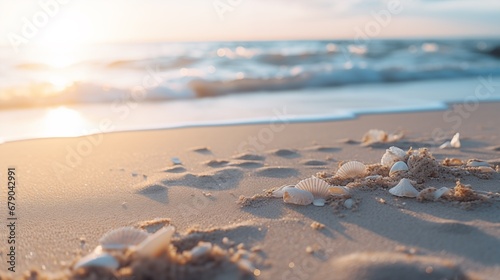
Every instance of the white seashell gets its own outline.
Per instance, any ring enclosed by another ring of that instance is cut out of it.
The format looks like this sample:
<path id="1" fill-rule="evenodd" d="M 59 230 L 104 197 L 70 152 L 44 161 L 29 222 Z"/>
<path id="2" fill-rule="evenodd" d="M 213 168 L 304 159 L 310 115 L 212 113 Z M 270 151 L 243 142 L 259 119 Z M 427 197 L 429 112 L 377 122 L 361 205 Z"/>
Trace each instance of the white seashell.
<path id="1" fill-rule="evenodd" d="M 298 189 L 304 190 L 309 192 L 313 194 L 314 199 L 326 199 L 330 194 L 329 190 L 331 186 L 326 182 L 323 180 L 313 176 L 312 177 L 302 180 L 294 186 Z"/>
<path id="2" fill-rule="evenodd" d="M 212 243 L 208 242 L 199 242 L 197 246 L 190 250 L 190 254 L 192 259 L 196 259 L 205 255 L 209 253 L 212 248 Z"/>
<path id="3" fill-rule="evenodd" d="M 289 188 L 293 188 L 296 186 L 292 185 L 284 185 L 279 188 L 275 190 L 272 192 L 272 196 L 276 198 L 282 198 L 284 194 L 284 191 Z"/>
<path id="4" fill-rule="evenodd" d="M 99 241 L 100 244 L 104 250 L 124 250 L 130 247 L 138 244 L 147 238 L 150 235 L 146 232 L 132 227 L 121 227 L 123 228 L 118 228 L 110 231 L 104 235 Z"/>
<path id="5" fill-rule="evenodd" d="M 82 258 L 75 264 L 74 268 L 75 270 L 82 267 L 102 267 L 114 270 L 118 269 L 119 265 L 119 263 L 117 259 L 111 255 L 107 253 L 99 252 L 93 252 L 88 255 Z"/>
<path id="6" fill-rule="evenodd" d="M 455 148 L 459 148 L 461 147 L 461 143 L 459 137 L 460 139 L 460 133 L 456 133 L 453 137 L 450 142 L 451 146 L 451 147 Z"/>
<path id="7" fill-rule="evenodd" d="M 153 257 L 157 256 L 163 252 L 167 247 L 170 243 L 171 238 L 175 231 L 175 229 L 172 225 L 167 227 L 164 227 L 155 232 L 154 234 L 150 235 L 135 248 L 135 250 L 140 256 L 149 257 Z"/>
<path id="8" fill-rule="evenodd" d="M 314 196 L 308 191 L 296 188 L 290 188 L 286 190 L 285 191 L 283 197 L 284 202 L 287 203 L 301 205 L 307 205 L 311 204 L 314 200 Z"/>
<path id="9" fill-rule="evenodd" d="M 406 155 L 405 151 L 397 147 L 393 146 L 391 146 L 388 150 L 387 148 L 384 154 L 381 159 L 381 163 L 383 166 L 390 167 L 396 162 L 401 161 L 403 161 Z"/>
<path id="10" fill-rule="evenodd" d="M 355 202 L 351 199 L 348 199 L 344 201 L 344 207 L 348 209 L 351 209 L 353 207 L 354 203 Z"/>
<path id="11" fill-rule="evenodd" d="M 366 172 L 366 167 L 363 163 L 356 161 L 350 161 L 341 166 L 338 171 L 337 171 L 335 176 L 336 176 L 342 179 L 354 178 L 360 176 L 364 176 Z"/>
<path id="12" fill-rule="evenodd" d="M 393 195 L 401 197 L 417 197 L 419 193 L 413 186 L 409 180 L 405 178 L 404 178 L 400 180 L 400 181 L 396 186 L 388 190 Z"/>
<path id="13" fill-rule="evenodd" d="M 328 188 L 328 192 L 332 195 L 344 195 L 349 194 L 349 192 L 347 188 L 342 186 L 332 186 Z"/>
<path id="14" fill-rule="evenodd" d="M 389 174 L 391 177 L 393 173 L 394 174 L 401 171 L 407 171 L 408 169 L 408 167 L 406 163 L 402 161 L 397 161 L 399 162 L 394 163 L 390 170 Z"/>
<path id="15" fill-rule="evenodd" d="M 467 162 L 467 166 L 472 167 L 482 167 L 480 166 L 490 167 L 490 164 L 488 162 L 477 160 L 470 160 Z"/>
<path id="16" fill-rule="evenodd" d="M 326 201 L 326 200 L 322 198 L 318 198 L 313 200 L 313 204 L 314 206 L 323 207 L 325 205 Z"/>
<path id="17" fill-rule="evenodd" d="M 452 141 L 447 141 L 442 144 L 439 148 L 442 149 L 455 148 L 459 148 L 461 147 L 461 143 L 459 137 L 460 139 L 460 134 L 458 133 L 456 133 L 451 140 Z"/>
<path id="18" fill-rule="evenodd" d="M 362 139 L 362 144 L 363 146 L 367 146 L 374 143 L 380 143 L 385 142 L 388 140 L 388 136 L 386 132 L 382 130 L 375 129 L 371 129 L 366 133 L 365 133 Z"/>
<path id="19" fill-rule="evenodd" d="M 445 149 L 452 148 L 451 141 L 447 141 L 445 142 L 441 145 L 438 147 L 441 149 Z"/>
<path id="20" fill-rule="evenodd" d="M 446 187 L 441 187 L 443 188 L 437 189 L 434 193 L 434 199 L 437 200 L 443 196 L 446 196 L 450 194 L 451 191 L 452 190 Z"/>

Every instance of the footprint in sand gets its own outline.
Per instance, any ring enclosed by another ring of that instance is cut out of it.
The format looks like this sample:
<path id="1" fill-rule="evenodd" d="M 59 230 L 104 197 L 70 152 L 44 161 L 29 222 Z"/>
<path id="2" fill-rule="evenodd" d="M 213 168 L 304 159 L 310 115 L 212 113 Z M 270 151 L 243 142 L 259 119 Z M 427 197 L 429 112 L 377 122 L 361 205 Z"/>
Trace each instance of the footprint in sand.
<path id="1" fill-rule="evenodd" d="M 232 167 L 227 167 L 220 169 L 197 174 L 193 173 L 184 173 L 172 176 L 160 182 L 165 185 L 172 186 L 184 186 L 197 188 L 202 189 L 218 190 L 222 190 L 236 188 L 243 177 L 244 173 L 240 168 Z"/>
<path id="2" fill-rule="evenodd" d="M 446 279 L 471 279 L 453 262 L 444 258 L 428 256 L 410 255 L 402 253 L 384 252 L 364 252 L 362 253 L 355 253 L 335 259 L 325 265 L 324 269 L 320 269 L 318 274 L 316 275 L 318 279 L 330 279 L 332 271 L 335 271 L 335 279 L 341 280 L 360 279 L 370 280 L 387 279 L 406 279 L 410 280 L 427 279 L 431 280 Z"/>
<path id="3" fill-rule="evenodd" d="M 194 152 L 202 154 L 209 155 L 213 154 L 209 148 L 207 147 L 196 147 L 189 149 Z"/>
<path id="4" fill-rule="evenodd" d="M 162 172 L 173 173 L 181 173 L 186 172 L 186 170 L 183 166 L 177 165 L 175 166 L 169 167 L 162 170 Z"/>
<path id="5" fill-rule="evenodd" d="M 248 153 L 241 153 L 243 154 L 239 154 L 232 157 L 235 159 L 242 160 L 262 161 L 266 160 L 265 159 L 265 157 L 256 154 Z"/>
<path id="6" fill-rule="evenodd" d="M 232 166 L 244 168 L 258 168 L 263 166 L 263 163 L 259 161 L 240 160 L 236 160 L 238 161 L 232 161 L 227 165 Z"/>
<path id="7" fill-rule="evenodd" d="M 277 150 L 272 150 L 267 153 L 280 157 L 289 158 L 295 158 L 300 157 L 300 153 L 299 155 L 298 151 L 291 149 L 275 149 Z"/>
<path id="8" fill-rule="evenodd" d="M 263 167 L 256 170 L 255 171 L 255 175 L 259 176 L 277 178 L 286 178 L 295 176 L 299 175 L 299 173 L 296 169 L 288 167 Z"/>
<path id="9" fill-rule="evenodd" d="M 210 167 L 217 168 L 225 166 L 230 162 L 226 160 L 221 160 L 213 159 L 215 160 L 210 160 L 203 163 L 203 164 L 208 166 Z"/>
<path id="10" fill-rule="evenodd" d="M 301 164 L 308 166 L 324 166 L 328 164 L 327 162 L 318 160 L 305 160 L 301 161 Z"/>
<path id="11" fill-rule="evenodd" d="M 167 186 L 166 186 L 160 182 L 156 182 L 148 181 L 147 182 L 143 182 L 134 186 L 133 188 L 135 193 L 138 194 L 142 195 L 148 198 L 156 201 L 162 203 L 168 203 L 168 195 Z"/>
<path id="12" fill-rule="evenodd" d="M 337 152 L 341 150 L 342 149 L 337 147 L 323 146 L 319 145 L 315 145 L 315 146 L 308 147 L 303 150 L 309 151 L 326 152 L 330 153 L 335 152 Z"/>

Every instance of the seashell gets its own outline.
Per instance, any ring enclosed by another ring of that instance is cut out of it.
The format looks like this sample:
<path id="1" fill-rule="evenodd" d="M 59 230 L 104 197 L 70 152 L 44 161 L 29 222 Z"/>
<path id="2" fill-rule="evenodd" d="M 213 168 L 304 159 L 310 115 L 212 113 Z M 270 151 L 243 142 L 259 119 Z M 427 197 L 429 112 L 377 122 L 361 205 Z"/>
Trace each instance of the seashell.
<path id="1" fill-rule="evenodd" d="M 313 200 L 313 205 L 318 207 L 322 207 L 326 204 L 326 200 L 322 198 L 318 198 Z"/>
<path id="2" fill-rule="evenodd" d="M 461 160 L 457 158 L 447 158 L 443 160 L 442 164 L 445 166 L 460 166 L 464 164 L 465 163 Z"/>
<path id="3" fill-rule="evenodd" d="M 330 194 L 329 190 L 331 186 L 326 182 L 323 180 L 313 176 L 312 177 L 302 180 L 294 186 L 298 189 L 304 190 L 309 192 L 312 193 L 314 198 L 317 199 L 326 199 Z"/>
<path id="4" fill-rule="evenodd" d="M 451 143 L 451 141 L 448 141 L 444 142 L 441 146 L 440 144 L 439 149 L 445 149 L 452 148 Z"/>
<path id="5" fill-rule="evenodd" d="M 441 187 L 443 188 L 437 189 L 434 193 L 434 199 L 437 200 L 443 196 L 446 196 L 450 194 L 452 190 L 446 187 Z"/>
<path id="6" fill-rule="evenodd" d="M 272 196 L 276 198 L 282 198 L 284 194 L 284 191 L 289 188 L 293 188 L 296 186 L 292 185 L 284 185 L 279 188 L 275 190 L 272 192 Z"/>
<path id="7" fill-rule="evenodd" d="M 340 178 L 343 179 L 354 178 L 359 176 L 363 176 L 366 172 L 366 167 L 363 163 L 356 161 L 351 161 L 342 165 L 336 173 L 335 176 Z"/>
<path id="8" fill-rule="evenodd" d="M 99 241 L 100 244 L 104 250 L 124 250 L 132 246 L 139 244 L 149 236 L 148 232 L 131 227 L 122 227 L 110 231 L 104 235 Z"/>
<path id="9" fill-rule="evenodd" d="M 314 200 L 314 196 L 308 191 L 296 188 L 290 188 L 284 191 L 283 199 L 285 203 L 295 204 L 300 205 L 307 205 L 311 204 Z"/>
<path id="10" fill-rule="evenodd" d="M 154 234 L 150 235 L 135 248 L 136 253 L 141 256 L 148 257 L 155 257 L 162 253 L 167 247 L 170 243 L 171 238 L 175 231 L 175 229 L 172 225 L 167 227 L 164 227 L 155 232 Z"/>
<path id="11" fill-rule="evenodd" d="M 477 168 L 480 172 L 485 173 L 492 173 L 496 171 L 492 168 L 488 166 L 480 166 Z"/>
<path id="12" fill-rule="evenodd" d="M 459 140 L 460 134 L 458 133 L 456 133 L 451 140 L 452 141 L 447 141 L 442 144 L 439 148 L 442 149 L 455 148 L 459 148 L 461 147 L 460 138 Z"/>
<path id="13" fill-rule="evenodd" d="M 406 163 L 402 161 L 397 161 L 399 162 L 394 163 L 390 170 L 389 175 L 391 176 L 396 173 L 399 172 L 403 171 L 407 171 L 408 169 L 408 167 Z"/>
<path id="14" fill-rule="evenodd" d="M 400 181 L 396 186 L 388 190 L 393 195 L 401 197 L 417 197 L 419 193 L 418 190 L 415 189 L 411 183 L 411 181 L 405 178 L 404 178 L 400 180 Z"/>
<path id="15" fill-rule="evenodd" d="M 452 138 L 450 142 L 451 146 L 451 147 L 455 148 L 459 148 L 461 147 L 461 143 L 459 137 L 460 139 L 460 133 L 456 133 Z"/>
<path id="16" fill-rule="evenodd" d="M 490 167 L 490 164 L 487 162 L 479 160 L 473 159 L 469 160 L 468 159 L 467 166 L 472 167 L 482 167 L 480 166 Z"/>
<path id="17" fill-rule="evenodd" d="M 388 149 L 386 149 L 386 151 L 382 157 L 381 159 L 381 163 L 383 166 L 390 167 L 396 162 L 401 161 L 403 161 L 406 156 L 406 152 L 398 147 L 392 146 Z"/>
<path id="18" fill-rule="evenodd" d="M 118 269 L 119 265 L 119 263 L 117 259 L 111 255 L 107 253 L 101 252 L 99 252 L 100 250 L 93 252 L 86 256 L 80 259 L 74 266 L 74 270 L 75 270 L 82 267 L 100 267 L 107 268 L 113 270 L 114 270 Z"/>
<path id="19" fill-rule="evenodd" d="M 344 201 L 344 207 L 348 209 L 351 209 L 353 207 L 354 203 L 355 202 L 351 199 L 348 199 Z"/>
<path id="20" fill-rule="evenodd" d="M 371 129 L 366 133 L 365 133 L 362 139 L 362 144 L 363 146 L 367 146 L 374 143 L 380 143 L 385 142 L 388 140 L 388 136 L 386 132 L 382 130 L 375 129 Z"/>
<path id="21" fill-rule="evenodd" d="M 332 195 L 344 195 L 349 194 L 349 192 L 347 188 L 342 186 L 332 186 L 328 188 L 328 192 Z"/>
<path id="22" fill-rule="evenodd" d="M 211 251 L 212 247 L 212 243 L 208 242 L 199 242 L 197 246 L 190 250 L 190 255 L 192 259 L 196 259 L 201 257 L 207 254 Z"/>

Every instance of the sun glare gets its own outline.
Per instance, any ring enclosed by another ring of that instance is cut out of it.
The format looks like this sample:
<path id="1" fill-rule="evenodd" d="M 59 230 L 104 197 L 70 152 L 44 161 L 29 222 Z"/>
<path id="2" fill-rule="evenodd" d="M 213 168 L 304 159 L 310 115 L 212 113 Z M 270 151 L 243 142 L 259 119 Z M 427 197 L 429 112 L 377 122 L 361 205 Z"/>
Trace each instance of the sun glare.
<path id="1" fill-rule="evenodd" d="M 85 127 L 86 122 L 79 112 L 65 107 L 59 107 L 54 109 L 50 109 L 46 114 L 43 120 L 43 129 L 45 134 L 49 135 L 53 137 L 62 137 L 77 136 L 81 135 Z"/>

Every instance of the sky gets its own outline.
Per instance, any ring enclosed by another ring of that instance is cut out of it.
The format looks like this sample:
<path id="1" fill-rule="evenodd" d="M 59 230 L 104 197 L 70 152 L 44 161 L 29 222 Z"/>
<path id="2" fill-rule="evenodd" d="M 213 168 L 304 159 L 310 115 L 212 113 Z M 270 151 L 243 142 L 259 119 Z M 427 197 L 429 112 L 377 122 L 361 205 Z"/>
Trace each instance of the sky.
<path id="1" fill-rule="evenodd" d="M 354 39 L 366 36 L 373 38 L 432 37 L 500 37 L 500 1 L 494 0 L 328 0 L 110 0 L 0 0 L 0 45 L 19 44 L 49 45 L 112 42 L 171 41 L 266 40 L 311 39 Z"/>

